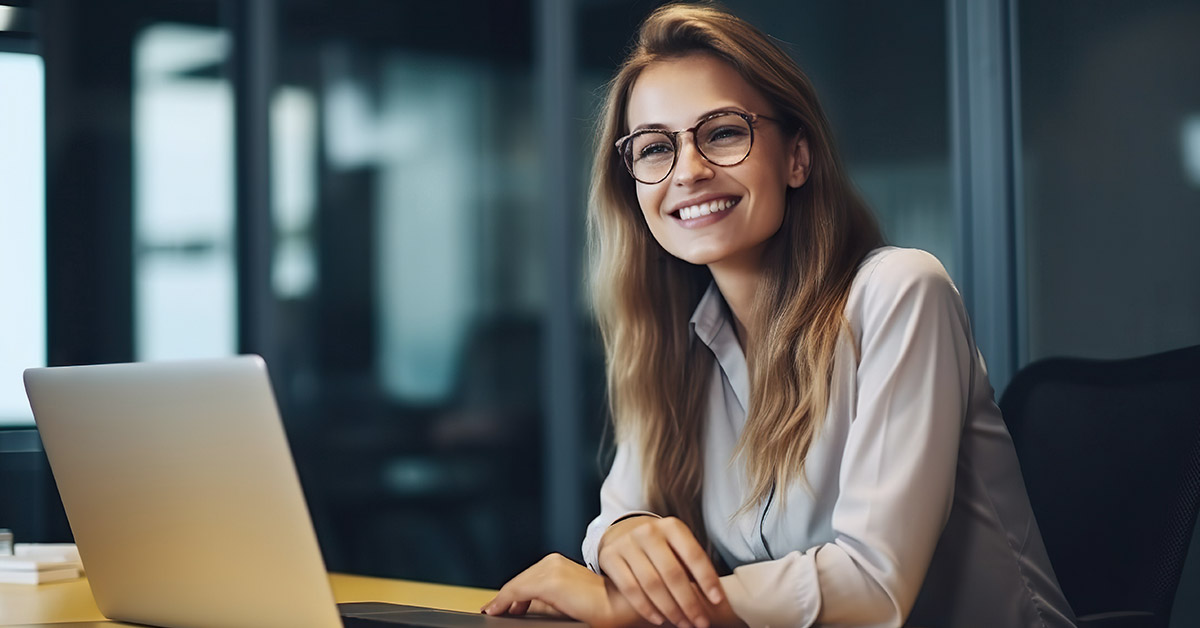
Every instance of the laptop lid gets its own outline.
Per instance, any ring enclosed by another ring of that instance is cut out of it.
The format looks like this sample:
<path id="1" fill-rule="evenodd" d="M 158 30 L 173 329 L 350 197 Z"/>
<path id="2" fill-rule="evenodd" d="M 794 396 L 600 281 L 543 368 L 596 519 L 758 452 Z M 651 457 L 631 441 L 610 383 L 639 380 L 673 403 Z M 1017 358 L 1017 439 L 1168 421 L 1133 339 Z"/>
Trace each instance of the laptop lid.
<path id="1" fill-rule="evenodd" d="M 26 369 L 24 380 L 35 418 L 99 610 L 110 619 L 164 626 L 318 628 L 342 626 L 262 358 L 250 356 L 216 360 Z"/>

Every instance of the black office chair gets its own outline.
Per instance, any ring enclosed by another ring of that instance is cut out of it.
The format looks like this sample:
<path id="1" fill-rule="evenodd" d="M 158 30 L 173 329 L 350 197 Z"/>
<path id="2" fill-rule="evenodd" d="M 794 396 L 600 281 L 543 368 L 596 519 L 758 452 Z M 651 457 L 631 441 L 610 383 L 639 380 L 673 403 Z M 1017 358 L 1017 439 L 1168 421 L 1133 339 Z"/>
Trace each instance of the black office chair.
<path id="1" fill-rule="evenodd" d="M 1167 627 L 1200 502 L 1200 345 L 1141 358 L 1107 361 L 1062 358 L 1042 360 L 1023 368 L 1014 378 L 999 402 L 1018 454 L 1029 496 L 1050 558 L 1059 581 L 1082 626 L 1112 628 Z"/>

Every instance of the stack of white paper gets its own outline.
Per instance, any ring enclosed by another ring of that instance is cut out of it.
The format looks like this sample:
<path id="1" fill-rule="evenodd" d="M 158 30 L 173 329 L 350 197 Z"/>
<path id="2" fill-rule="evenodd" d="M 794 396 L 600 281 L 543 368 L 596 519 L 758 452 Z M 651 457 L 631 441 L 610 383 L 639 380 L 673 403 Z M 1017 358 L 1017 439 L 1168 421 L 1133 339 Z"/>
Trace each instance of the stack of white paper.
<path id="1" fill-rule="evenodd" d="M 74 544 L 53 544 L 49 545 L 27 544 L 16 544 L 14 548 L 14 556 L 0 556 L 0 583 L 37 584 L 77 578 L 82 575 L 82 568 L 77 549 Z"/>

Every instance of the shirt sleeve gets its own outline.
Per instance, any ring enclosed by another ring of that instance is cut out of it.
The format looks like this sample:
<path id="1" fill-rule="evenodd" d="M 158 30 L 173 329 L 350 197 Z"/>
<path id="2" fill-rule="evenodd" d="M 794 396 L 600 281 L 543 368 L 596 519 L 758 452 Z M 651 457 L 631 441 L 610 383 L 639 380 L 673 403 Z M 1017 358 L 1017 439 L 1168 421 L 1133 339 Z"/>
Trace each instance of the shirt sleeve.
<path id="1" fill-rule="evenodd" d="M 774 560 L 740 566 L 722 581 L 734 611 L 751 626 L 807 626 L 815 623 L 881 626 L 902 626 L 913 606 L 952 506 L 959 444 L 973 372 L 975 351 L 961 299 L 941 264 L 931 255 L 918 251 L 899 250 L 880 260 L 872 269 L 855 312 L 847 311 L 861 351 L 857 372 L 857 397 L 840 467 L 840 491 L 832 512 L 833 541 Z"/>
<path id="2" fill-rule="evenodd" d="M 636 448 L 626 443 L 619 443 L 612 466 L 600 490 L 600 513 L 588 526 L 582 546 L 582 553 L 586 566 L 597 574 L 601 573 L 598 563 L 598 547 L 601 538 L 609 526 L 621 519 L 640 514 L 659 516 L 650 511 L 645 494 L 640 458 L 636 452 Z"/>

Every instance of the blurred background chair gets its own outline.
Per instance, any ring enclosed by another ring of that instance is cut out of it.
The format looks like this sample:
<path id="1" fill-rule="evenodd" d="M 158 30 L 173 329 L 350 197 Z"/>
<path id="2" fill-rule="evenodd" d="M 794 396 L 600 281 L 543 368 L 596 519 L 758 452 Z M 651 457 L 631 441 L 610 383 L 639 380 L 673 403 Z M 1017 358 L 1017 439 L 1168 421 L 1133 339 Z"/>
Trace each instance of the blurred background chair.
<path id="1" fill-rule="evenodd" d="M 1111 628 L 1167 627 L 1200 503 L 1200 345 L 1139 358 L 1109 361 L 1063 358 L 1040 360 L 1019 371 L 999 402 L 1013 438 L 1032 506 L 1061 587 L 1083 626 Z"/>

